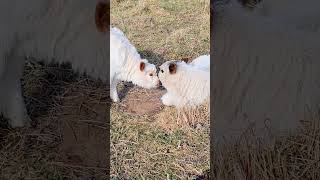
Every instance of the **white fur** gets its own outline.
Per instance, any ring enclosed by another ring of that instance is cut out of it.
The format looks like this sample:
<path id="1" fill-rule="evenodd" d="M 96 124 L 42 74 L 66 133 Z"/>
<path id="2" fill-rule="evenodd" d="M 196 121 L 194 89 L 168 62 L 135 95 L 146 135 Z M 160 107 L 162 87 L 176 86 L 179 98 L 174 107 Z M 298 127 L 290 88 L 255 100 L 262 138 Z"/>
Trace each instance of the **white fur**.
<path id="1" fill-rule="evenodd" d="M 195 59 L 191 62 L 189 64 L 197 68 L 198 68 L 202 69 L 206 71 L 210 71 L 210 55 L 203 55 L 201 56 L 200 56 Z"/>
<path id="2" fill-rule="evenodd" d="M 187 107 L 193 107 L 197 106 L 201 104 L 210 97 L 210 56 L 203 56 L 196 59 L 192 63 L 188 64 L 182 61 L 168 61 L 160 66 L 160 70 L 158 75 L 162 85 L 166 88 L 167 92 L 161 99 L 163 104 L 169 106 L 174 106 L 178 108 Z M 174 62 L 177 66 L 176 73 L 170 75 L 169 69 L 169 65 Z"/>
<path id="3" fill-rule="evenodd" d="M 130 81 L 139 86 L 146 88 L 152 88 L 157 87 L 160 83 L 156 73 L 156 69 L 155 65 L 148 63 L 147 59 L 142 59 L 136 49 L 129 41 L 125 36 L 122 31 L 117 28 L 111 28 L 110 33 L 110 45 L 111 49 L 110 56 L 111 60 L 110 81 L 111 87 L 110 91 L 110 95 L 113 101 L 115 102 L 119 101 L 119 99 L 116 87 L 119 80 Z M 141 62 L 145 63 L 145 67 L 143 71 L 140 70 L 140 64 Z"/>

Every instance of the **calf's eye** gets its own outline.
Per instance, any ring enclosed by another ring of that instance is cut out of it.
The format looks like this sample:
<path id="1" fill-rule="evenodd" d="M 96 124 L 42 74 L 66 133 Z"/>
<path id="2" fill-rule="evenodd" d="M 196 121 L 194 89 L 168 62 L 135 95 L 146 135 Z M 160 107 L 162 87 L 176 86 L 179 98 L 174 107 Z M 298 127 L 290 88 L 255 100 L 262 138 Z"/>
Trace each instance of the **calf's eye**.
<path id="1" fill-rule="evenodd" d="M 165 71 L 161 70 L 160 72 L 163 73 Z"/>
<path id="2" fill-rule="evenodd" d="M 149 76 L 153 76 L 152 72 L 151 74 L 150 72 Z"/>

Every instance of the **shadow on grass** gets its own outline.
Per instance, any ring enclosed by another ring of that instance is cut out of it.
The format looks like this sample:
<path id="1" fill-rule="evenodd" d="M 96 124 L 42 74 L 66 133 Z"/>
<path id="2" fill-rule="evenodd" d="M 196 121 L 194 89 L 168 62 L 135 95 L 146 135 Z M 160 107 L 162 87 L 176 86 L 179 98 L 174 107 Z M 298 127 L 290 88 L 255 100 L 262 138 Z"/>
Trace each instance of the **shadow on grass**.
<path id="1" fill-rule="evenodd" d="M 33 127 L 37 124 L 36 120 L 38 117 L 47 115 L 50 108 L 54 107 L 55 101 L 54 97 L 61 95 L 66 87 L 66 85 L 76 80 L 77 74 L 73 72 L 70 64 L 64 64 L 60 65 L 56 64 L 50 64 L 46 67 L 41 63 L 37 63 L 32 59 L 26 62 L 24 76 L 21 82 L 23 91 L 22 92 L 24 97 L 27 110 L 29 115 L 32 120 L 31 124 Z M 0 129 L 9 129 L 8 119 L 0 115 Z"/>
<path id="2" fill-rule="evenodd" d="M 78 74 L 73 72 L 71 65 L 67 63 L 59 65 L 54 63 L 45 66 L 41 63 L 38 64 L 33 61 L 29 61 L 25 68 L 25 78 L 22 82 L 23 86 L 23 93 L 25 94 L 25 100 L 27 108 L 28 113 L 33 121 L 39 117 L 47 115 L 48 111 L 55 106 L 56 102 L 55 97 L 62 95 L 67 85 L 72 83 L 76 81 Z"/>
<path id="3" fill-rule="evenodd" d="M 32 120 L 31 127 L 12 129 L 8 127 L 7 120 L 0 116 L 0 152 L 3 156 L 0 157 L 0 168 L 2 171 L 0 179 L 14 179 L 24 177 L 41 177 L 46 179 L 49 176 L 55 179 L 72 176 L 75 178 L 101 177 L 106 175 L 106 168 L 99 165 L 98 163 L 102 162 L 109 149 L 105 147 L 107 134 L 105 130 L 107 128 L 105 115 L 108 109 L 109 100 L 108 91 L 105 84 L 92 80 L 73 71 L 70 64 L 61 64 L 63 65 L 51 64 L 45 66 L 31 60 L 27 62 L 23 79 L 22 81 L 23 91 L 28 112 Z M 68 129 L 67 122 L 72 122 L 72 126 Z M 73 135 L 75 135 L 78 141 L 73 140 Z M 16 169 L 19 169 L 19 173 L 16 173 Z M 100 159 L 95 158 L 99 155 Z M 90 136 L 86 134 L 90 132 Z"/>
<path id="4" fill-rule="evenodd" d="M 307 121 L 301 121 L 298 133 L 290 136 L 288 135 L 282 137 L 277 136 L 275 143 L 271 145 L 267 145 L 261 142 L 261 138 L 257 138 L 253 135 L 248 138 L 244 138 L 238 145 L 228 144 L 221 152 L 214 154 L 215 156 L 212 167 L 214 179 L 228 179 L 232 180 L 239 179 L 320 179 L 319 163 L 320 131 L 320 124 L 319 117 L 317 117 L 313 120 Z"/>
<path id="5" fill-rule="evenodd" d="M 128 93 L 134 86 L 134 84 L 127 82 L 122 82 L 124 83 L 124 87 L 119 90 L 118 92 L 120 100 L 120 101 L 124 99 Z"/>
<path id="6" fill-rule="evenodd" d="M 167 61 L 163 56 L 157 53 L 155 53 L 149 50 L 145 50 L 138 52 L 140 53 L 142 58 L 148 59 L 149 62 L 155 64 L 157 66 L 159 66 L 166 61 Z"/>

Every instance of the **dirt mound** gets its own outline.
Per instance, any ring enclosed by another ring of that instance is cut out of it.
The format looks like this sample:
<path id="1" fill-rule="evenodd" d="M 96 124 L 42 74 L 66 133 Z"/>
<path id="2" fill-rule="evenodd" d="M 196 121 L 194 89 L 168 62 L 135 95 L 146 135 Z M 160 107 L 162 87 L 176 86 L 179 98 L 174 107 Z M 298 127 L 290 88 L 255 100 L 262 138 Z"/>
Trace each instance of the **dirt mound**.
<path id="1" fill-rule="evenodd" d="M 160 99 L 163 94 L 165 93 L 165 89 L 144 89 L 139 87 L 133 86 L 135 87 L 132 87 L 128 90 L 126 95 L 121 100 L 120 106 L 123 111 L 129 113 L 129 114 L 140 115 L 153 115 L 161 111 L 164 107 Z"/>

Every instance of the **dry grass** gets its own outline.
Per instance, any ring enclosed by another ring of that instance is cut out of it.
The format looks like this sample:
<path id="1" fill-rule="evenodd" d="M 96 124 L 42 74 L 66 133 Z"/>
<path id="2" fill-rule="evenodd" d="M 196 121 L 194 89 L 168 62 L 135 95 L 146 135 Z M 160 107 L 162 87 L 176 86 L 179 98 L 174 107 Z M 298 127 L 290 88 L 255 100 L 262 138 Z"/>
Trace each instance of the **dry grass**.
<path id="1" fill-rule="evenodd" d="M 278 138 L 274 147 L 269 147 L 261 146 L 259 139 L 244 140 L 241 145 L 226 149 L 223 153 L 218 154 L 216 163 L 214 168 L 215 175 L 215 179 L 228 179 L 232 180 L 241 179 L 247 179 L 251 180 L 258 179 L 296 179 L 294 180 L 316 179 L 320 179 L 320 123 L 318 118 L 314 121 L 303 122 L 298 135 L 288 137 Z"/>
<path id="2" fill-rule="evenodd" d="M 209 169 L 209 118 L 208 103 L 196 110 L 184 110 L 178 111 L 174 108 L 168 107 L 162 107 L 154 113 L 143 115 L 135 114 L 123 108 L 122 103 L 128 108 L 128 102 L 134 100 L 132 94 L 142 97 L 152 94 L 159 100 L 161 96 L 150 91 L 133 88 L 129 90 L 128 94 L 119 105 L 113 105 L 111 111 L 112 118 L 111 125 L 111 174 L 113 179 L 190 179 L 200 174 Z M 141 55 L 157 65 L 159 65 L 168 60 L 188 58 L 194 58 L 200 55 L 209 53 L 210 46 L 209 42 L 210 28 L 209 20 L 210 16 L 209 9 L 209 1 L 194 0 L 188 1 L 158 0 L 139 0 L 135 1 L 123 0 L 113 1 L 111 8 L 111 24 L 123 30 L 127 37 L 137 48 Z M 140 102 L 145 105 L 134 104 L 139 107 L 134 109 L 151 108 L 148 106 L 158 106 L 157 101 L 152 104 L 148 103 L 148 97 L 145 102 Z"/>
<path id="3" fill-rule="evenodd" d="M 163 111 L 156 115 L 156 123 L 164 129 L 168 131 L 173 131 L 177 129 L 184 129 L 193 131 L 192 130 L 194 129 L 209 130 L 209 124 L 210 112 L 209 101 L 207 101 L 200 106 L 196 108 L 191 109 L 189 108 L 178 109 L 171 107 L 166 107 Z"/>
<path id="4" fill-rule="evenodd" d="M 76 109 L 80 109 L 79 100 L 84 100 L 93 105 L 98 102 L 89 102 L 93 99 L 99 102 L 98 94 L 106 96 L 107 93 L 103 84 L 98 82 L 93 81 L 84 76 L 79 76 L 72 71 L 69 66 L 59 66 L 55 65 L 45 66 L 35 62 L 29 59 L 26 64 L 23 84 L 27 107 L 33 121 L 32 126 L 19 129 L 7 129 L 6 121 L 0 120 L 1 124 L 0 131 L 0 179 L 8 180 L 15 179 L 76 179 L 83 178 L 85 179 L 102 177 L 106 174 L 105 169 L 94 167 L 87 167 L 68 164 L 61 161 L 59 149 L 63 141 L 63 137 L 62 122 L 66 120 L 66 117 L 71 116 L 75 119 L 81 118 L 84 113 L 76 112 L 71 112 L 69 108 Z M 88 120 L 96 118 L 87 116 Z M 67 94 L 74 92 L 73 96 Z M 77 99 L 77 102 L 71 99 Z M 101 104 L 100 107 L 106 107 Z M 68 104 L 64 103 L 71 102 Z"/>
<path id="5" fill-rule="evenodd" d="M 210 17 L 210 12 L 209 8 L 210 2 L 207 0 L 195 0 L 187 1 L 179 0 L 175 1 L 171 0 L 139 0 L 135 1 L 121 0 L 113 1 L 111 8 L 111 24 L 121 29 L 142 54 L 158 65 L 166 60 L 179 59 L 186 57 L 196 57 L 208 53 L 210 48 L 210 25 L 209 21 Z"/>
<path id="6" fill-rule="evenodd" d="M 111 149 L 112 154 L 111 159 L 112 164 L 111 171 L 112 177 L 116 179 L 121 177 L 127 179 L 134 178 L 143 179 L 141 178 L 152 179 L 161 179 L 169 177 L 169 179 L 187 179 L 203 173 L 205 170 L 209 169 L 209 132 L 208 121 L 203 123 L 207 125 L 204 127 L 192 128 L 188 126 L 181 127 L 174 121 L 170 122 L 168 121 L 166 126 L 156 118 L 151 116 L 133 116 L 120 111 L 115 107 L 112 110 L 111 138 L 112 136 Z M 176 111 L 169 108 L 172 115 L 165 110 L 162 112 L 172 120 L 177 115 Z"/>

